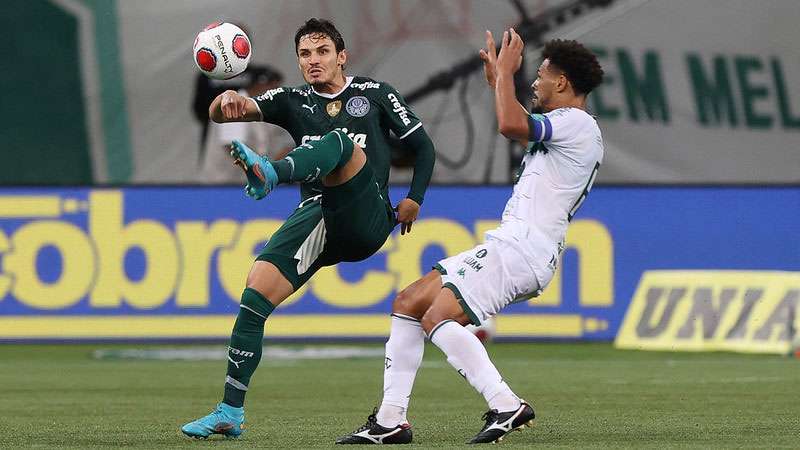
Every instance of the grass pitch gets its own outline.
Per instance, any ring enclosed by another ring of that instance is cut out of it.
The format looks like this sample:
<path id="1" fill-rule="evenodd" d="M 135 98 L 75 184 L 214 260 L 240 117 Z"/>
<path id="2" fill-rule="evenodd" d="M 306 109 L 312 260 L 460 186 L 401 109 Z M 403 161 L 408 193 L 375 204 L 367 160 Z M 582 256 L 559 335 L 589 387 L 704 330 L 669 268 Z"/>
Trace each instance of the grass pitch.
<path id="1" fill-rule="evenodd" d="M 185 422 L 208 413 L 220 398 L 225 369 L 224 361 L 157 361 L 95 360 L 90 357 L 97 345 L 48 346 L 40 345 L 0 345 L 0 448 L 87 448 L 120 447 L 149 449 L 168 448 L 223 449 L 246 448 L 331 448 L 334 439 L 362 424 L 381 394 L 383 361 L 379 358 L 332 360 L 264 360 L 253 379 L 246 407 L 248 429 L 242 439 L 198 441 L 184 439 L 178 429 Z M 607 344 L 491 344 L 490 353 L 505 378 L 516 392 L 533 403 L 538 417 L 534 428 L 510 435 L 501 445 L 505 448 L 689 448 L 800 448 L 800 360 L 782 357 L 727 354 L 651 353 L 615 350 Z M 447 363 L 438 349 L 429 346 L 417 380 L 409 416 L 415 432 L 413 447 L 459 447 L 483 425 L 480 417 L 486 408 L 483 400 Z"/>

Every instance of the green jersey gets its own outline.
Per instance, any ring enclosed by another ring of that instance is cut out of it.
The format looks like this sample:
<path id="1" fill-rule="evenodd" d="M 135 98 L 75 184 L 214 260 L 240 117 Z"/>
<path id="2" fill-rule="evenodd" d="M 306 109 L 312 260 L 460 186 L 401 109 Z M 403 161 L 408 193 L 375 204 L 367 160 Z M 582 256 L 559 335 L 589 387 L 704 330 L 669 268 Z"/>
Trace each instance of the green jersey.
<path id="1" fill-rule="evenodd" d="M 406 138 L 422 127 L 421 121 L 408 106 L 400 94 L 391 85 L 364 77 L 347 77 L 344 88 L 337 94 L 318 93 L 308 84 L 295 87 L 282 87 L 270 90 L 254 98 L 264 121 L 278 125 L 290 132 L 297 146 L 320 138 L 334 129 L 340 129 L 365 151 L 368 161 L 382 192 L 388 195 L 387 187 L 391 158 L 390 146 L 388 141 L 390 130 L 400 139 Z M 321 193 L 322 185 L 318 182 L 300 185 L 303 200 Z"/>

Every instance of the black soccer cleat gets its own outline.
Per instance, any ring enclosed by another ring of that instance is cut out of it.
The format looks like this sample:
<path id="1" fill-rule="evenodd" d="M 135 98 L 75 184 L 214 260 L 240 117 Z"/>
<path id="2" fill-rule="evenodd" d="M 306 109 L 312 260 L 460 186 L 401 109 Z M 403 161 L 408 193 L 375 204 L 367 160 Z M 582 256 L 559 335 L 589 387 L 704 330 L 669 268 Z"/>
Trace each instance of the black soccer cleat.
<path id="1" fill-rule="evenodd" d="M 336 439 L 335 444 L 409 444 L 412 440 L 412 433 L 410 425 L 407 423 L 401 424 L 393 428 L 387 428 L 378 424 L 376 418 L 377 408 L 369 415 L 365 424 L 356 430 L 349 434 Z"/>
<path id="2" fill-rule="evenodd" d="M 501 413 L 496 410 L 489 410 L 482 416 L 486 423 L 482 429 L 468 444 L 491 443 L 500 443 L 506 435 L 513 431 L 520 431 L 526 427 L 532 427 L 535 414 L 533 407 L 523 400 L 519 408 L 515 410 Z"/>

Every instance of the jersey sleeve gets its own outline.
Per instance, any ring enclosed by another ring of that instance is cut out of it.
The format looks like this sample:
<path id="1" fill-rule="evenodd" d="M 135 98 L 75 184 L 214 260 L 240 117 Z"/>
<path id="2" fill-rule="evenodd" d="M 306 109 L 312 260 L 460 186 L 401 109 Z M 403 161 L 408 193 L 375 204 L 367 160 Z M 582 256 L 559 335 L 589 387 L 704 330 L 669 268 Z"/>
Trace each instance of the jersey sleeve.
<path id="1" fill-rule="evenodd" d="M 580 115 L 575 114 L 571 114 L 569 109 L 558 109 L 545 114 L 530 114 L 528 118 L 529 132 L 528 140 L 533 143 L 538 142 L 558 144 L 562 142 L 570 140 L 580 129 L 583 125 Z"/>
<path id="2" fill-rule="evenodd" d="M 399 139 L 403 139 L 407 137 L 423 125 L 417 115 L 413 112 L 401 95 L 392 87 L 385 83 L 378 100 L 388 120 L 389 127 Z"/>
<path id="3" fill-rule="evenodd" d="M 262 121 L 275 124 L 284 128 L 289 124 L 291 107 L 290 106 L 290 94 L 291 88 L 285 87 L 278 87 L 280 88 L 271 89 L 256 97 L 252 98 L 260 112 L 262 117 Z"/>

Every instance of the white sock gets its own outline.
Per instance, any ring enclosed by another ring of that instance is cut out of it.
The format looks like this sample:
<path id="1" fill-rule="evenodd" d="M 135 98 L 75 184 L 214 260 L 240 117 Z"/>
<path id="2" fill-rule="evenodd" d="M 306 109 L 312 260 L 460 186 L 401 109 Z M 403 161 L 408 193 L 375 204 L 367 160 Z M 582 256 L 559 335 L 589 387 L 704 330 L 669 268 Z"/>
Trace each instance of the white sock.
<path id="1" fill-rule="evenodd" d="M 504 381 L 495 366 L 490 360 L 485 348 L 475 335 L 453 320 L 446 320 L 436 325 L 431 332 L 430 337 L 431 341 L 444 352 L 449 363 L 485 398 L 490 408 L 503 412 L 518 409 L 521 403 L 519 399 Z"/>
<path id="2" fill-rule="evenodd" d="M 421 364 L 424 350 L 425 334 L 419 321 L 409 316 L 393 313 L 390 336 L 385 347 L 386 354 L 384 376 L 384 391 L 383 400 L 376 416 L 379 424 L 389 429 L 407 421 L 406 414 L 412 389 L 416 374 Z"/>

